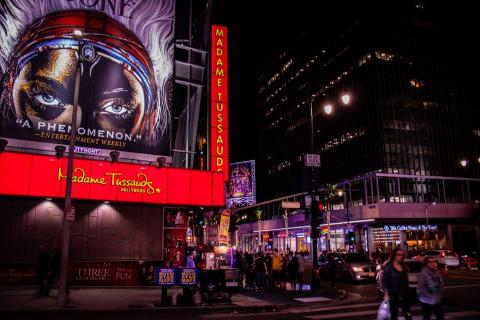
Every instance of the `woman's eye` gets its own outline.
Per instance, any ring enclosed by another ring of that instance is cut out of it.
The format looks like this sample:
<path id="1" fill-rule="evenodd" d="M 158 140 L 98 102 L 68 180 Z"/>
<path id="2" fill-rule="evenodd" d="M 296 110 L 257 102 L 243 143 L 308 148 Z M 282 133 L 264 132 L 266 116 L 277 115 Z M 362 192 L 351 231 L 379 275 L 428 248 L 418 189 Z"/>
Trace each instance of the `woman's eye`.
<path id="1" fill-rule="evenodd" d="M 129 110 L 128 108 L 114 104 L 113 100 L 112 102 L 109 102 L 102 107 L 101 110 L 102 112 L 106 112 L 115 115 L 122 115 L 128 112 Z"/>
<path id="2" fill-rule="evenodd" d="M 49 106 L 58 106 L 62 103 L 61 102 L 59 99 L 52 95 L 46 94 L 38 94 L 34 96 L 34 98 L 35 100 L 40 103 Z"/>

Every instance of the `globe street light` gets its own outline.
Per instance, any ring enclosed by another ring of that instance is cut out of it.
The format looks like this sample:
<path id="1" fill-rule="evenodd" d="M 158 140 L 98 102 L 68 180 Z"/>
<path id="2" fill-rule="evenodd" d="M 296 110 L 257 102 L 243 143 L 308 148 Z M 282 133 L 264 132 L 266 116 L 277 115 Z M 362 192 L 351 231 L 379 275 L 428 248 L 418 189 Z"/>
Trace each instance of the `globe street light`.
<path id="1" fill-rule="evenodd" d="M 351 101 L 351 97 L 350 94 L 346 93 L 341 95 L 341 100 L 344 105 L 349 105 Z"/>
<path id="2" fill-rule="evenodd" d="M 330 115 L 331 114 L 333 110 L 333 106 L 330 104 L 325 104 L 323 108 L 325 113 L 328 115 Z"/>
<path id="3" fill-rule="evenodd" d="M 464 159 L 461 159 L 463 160 L 459 160 L 461 161 L 459 162 L 462 167 L 466 167 L 468 164 L 468 160 Z"/>

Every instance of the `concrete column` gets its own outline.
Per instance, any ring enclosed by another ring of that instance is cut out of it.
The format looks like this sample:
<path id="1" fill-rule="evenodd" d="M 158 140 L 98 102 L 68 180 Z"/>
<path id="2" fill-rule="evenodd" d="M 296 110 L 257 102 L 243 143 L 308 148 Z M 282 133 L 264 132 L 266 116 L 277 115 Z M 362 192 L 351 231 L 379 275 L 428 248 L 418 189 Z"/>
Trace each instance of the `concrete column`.
<path id="1" fill-rule="evenodd" d="M 407 238 L 407 236 L 406 231 L 400 231 L 400 246 L 403 251 L 406 252 L 408 251 Z"/>
<path id="2" fill-rule="evenodd" d="M 449 224 L 447 226 L 447 249 L 451 249 L 450 250 L 454 248 L 453 239 L 453 233 L 452 226 L 453 225 Z"/>
<path id="3" fill-rule="evenodd" d="M 372 227 L 368 226 L 367 236 L 368 250 L 368 255 L 369 259 L 373 259 L 372 254 L 375 252 L 375 248 L 373 238 L 373 232 Z"/>

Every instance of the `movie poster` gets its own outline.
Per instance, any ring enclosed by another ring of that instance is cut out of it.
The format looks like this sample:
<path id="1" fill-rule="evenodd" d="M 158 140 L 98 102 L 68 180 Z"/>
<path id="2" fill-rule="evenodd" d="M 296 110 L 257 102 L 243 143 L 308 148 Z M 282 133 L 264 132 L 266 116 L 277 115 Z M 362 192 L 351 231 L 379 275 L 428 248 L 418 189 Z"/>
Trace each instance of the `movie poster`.
<path id="1" fill-rule="evenodd" d="M 226 197 L 227 206 L 230 207 L 234 205 L 237 206 L 241 206 L 250 205 L 256 203 L 256 194 L 255 171 L 255 160 L 245 161 L 230 164 L 230 170 L 229 179 Z"/>
<path id="2" fill-rule="evenodd" d="M 79 97 L 78 102 L 76 146 L 144 153 L 166 155 L 168 151 L 173 74 L 173 62 L 175 0 L 10 0 L 0 2 L 0 73 L 1 77 L 0 100 L 0 137 L 9 138 L 9 145 L 52 150 L 52 144 L 68 144 L 69 140 L 74 102 L 74 92 L 78 74 Z"/>

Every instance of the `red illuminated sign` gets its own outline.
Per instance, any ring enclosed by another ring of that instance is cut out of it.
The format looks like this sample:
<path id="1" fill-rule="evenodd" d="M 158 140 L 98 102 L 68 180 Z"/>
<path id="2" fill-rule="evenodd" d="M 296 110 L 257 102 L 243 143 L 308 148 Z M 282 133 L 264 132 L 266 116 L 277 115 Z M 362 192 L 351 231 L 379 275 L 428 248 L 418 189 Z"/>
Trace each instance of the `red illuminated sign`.
<path id="1" fill-rule="evenodd" d="M 227 28 L 223 26 L 212 25 L 211 50 L 211 164 L 212 171 L 224 173 L 224 181 L 228 181 L 228 89 L 228 64 L 227 55 L 228 51 L 227 34 Z"/>
<path id="2" fill-rule="evenodd" d="M 224 202 L 223 174 L 212 172 L 173 168 L 158 168 L 153 166 L 118 163 L 80 159 L 75 159 L 72 180 L 72 198 L 77 199 L 100 200 L 177 205 L 223 206 Z M 67 158 L 58 159 L 52 156 L 48 156 L 18 153 L 4 152 L 0 154 L 0 194 L 7 195 L 46 197 L 64 197 L 67 167 Z"/>

